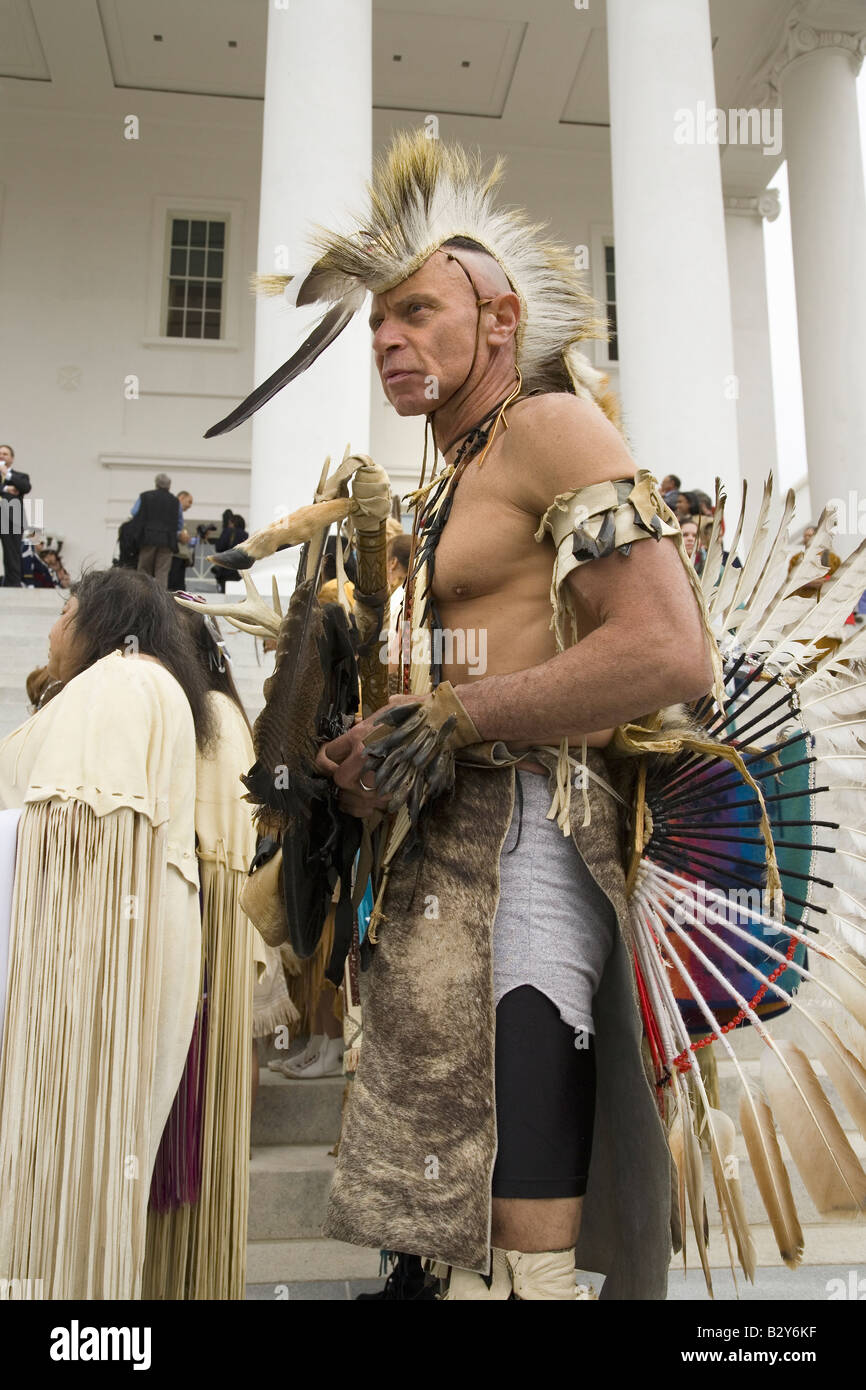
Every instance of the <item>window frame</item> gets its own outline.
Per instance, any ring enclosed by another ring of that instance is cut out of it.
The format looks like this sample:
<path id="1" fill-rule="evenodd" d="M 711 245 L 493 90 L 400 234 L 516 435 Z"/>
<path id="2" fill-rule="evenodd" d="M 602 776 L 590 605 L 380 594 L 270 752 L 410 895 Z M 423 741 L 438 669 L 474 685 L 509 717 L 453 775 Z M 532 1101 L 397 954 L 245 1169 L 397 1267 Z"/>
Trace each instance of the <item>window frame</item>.
<path id="1" fill-rule="evenodd" d="M 607 317 L 607 287 L 605 249 L 609 246 L 613 248 L 615 253 L 616 245 L 612 224 L 592 224 L 591 230 L 590 263 L 593 295 Z M 596 367 L 618 371 L 621 365 L 621 356 L 612 359 L 609 354 L 609 342 L 602 340 L 594 340 L 593 345 L 595 363 Z M 616 345 L 620 348 L 620 341 L 618 336 Z M 615 302 L 618 308 L 618 296 Z"/>
<path id="2" fill-rule="evenodd" d="M 145 333 L 142 341 L 145 347 L 223 351 L 240 350 L 239 331 L 241 306 L 240 291 L 242 272 L 244 203 L 239 200 L 157 196 L 153 200 L 150 246 L 150 258 Z M 169 336 L 163 332 L 163 324 L 167 322 L 167 304 L 173 219 L 224 221 L 226 225 L 223 273 L 222 338 L 194 338 Z"/>

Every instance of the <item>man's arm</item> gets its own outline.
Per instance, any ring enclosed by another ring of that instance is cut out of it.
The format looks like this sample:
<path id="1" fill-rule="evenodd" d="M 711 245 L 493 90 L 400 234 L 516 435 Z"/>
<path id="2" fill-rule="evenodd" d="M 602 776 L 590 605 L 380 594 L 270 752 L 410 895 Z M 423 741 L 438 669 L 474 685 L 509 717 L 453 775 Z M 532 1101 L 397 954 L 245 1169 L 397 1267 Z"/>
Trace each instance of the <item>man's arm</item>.
<path id="1" fill-rule="evenodd" d="M 511 674 L 477 679 L 458 686 L 456 692 L 484 740 L 554 742 L 576 730 L 601 730 L 677 702 L 695 700 L 712 686 L 713 672 L 699 607 L 672 538 L 635 541 L 628 556 L 615 553 L 579 566 L 565 581 L 582 630 L 594 629 L 575 646 L 537 666 Z M 535 409 L 515 416 L 509 443 L 515 452 L 532 459 L 532 470 L 522 471 L 520 504 L 538 518 L 546 511 L 556 495 L 599 482 L 634 476 L 634 465 L 618 432 L 595 406 L 572 397 L 548 396 L 533 402 Z"/>
<path id="2" fill-rule="evenodd" d="M 31 482 L 28 474 L 24 473 L 19 470 L 11 469 L 7 475 L 7 484 L 11 480 L 11 484 L 19 497 L 26 497 L 31 491 Z"/>
<path id="3" fill-rule="evenodd" d="M 591 562 L 573 573 L 566 582 L 579 610 L 591 613 L 598 626 L 573 647 L 542 664 L 523 671 L 480 679 L 457 686 L 455 690 L 484 740 L 555 742 L 578 729 L 595 730 L 623 723 L 673 703 L 697 699 L 711 687 L 713 676 L 698 608 L 672 539 L 636 543 L 628 557 L 617 554 Z"/>

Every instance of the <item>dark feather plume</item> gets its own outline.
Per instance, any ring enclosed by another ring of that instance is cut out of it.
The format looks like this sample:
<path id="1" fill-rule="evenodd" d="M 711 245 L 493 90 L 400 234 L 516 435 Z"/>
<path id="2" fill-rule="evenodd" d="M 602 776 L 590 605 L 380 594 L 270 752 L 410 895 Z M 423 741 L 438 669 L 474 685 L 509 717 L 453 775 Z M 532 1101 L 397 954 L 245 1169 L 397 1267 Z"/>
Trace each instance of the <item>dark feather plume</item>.
<path id="1" fill-rule="evenodd" d="M 241 425 L 283 388 L 305 371 L 338 336 L 352 319 L 358 306 L 354 296 L 350 304 L 344 300 L 332 305 L 300 347 L 292 356 L 228 415 L 207 430 L 204 437 L 209 438 L 226 433 Z"/>

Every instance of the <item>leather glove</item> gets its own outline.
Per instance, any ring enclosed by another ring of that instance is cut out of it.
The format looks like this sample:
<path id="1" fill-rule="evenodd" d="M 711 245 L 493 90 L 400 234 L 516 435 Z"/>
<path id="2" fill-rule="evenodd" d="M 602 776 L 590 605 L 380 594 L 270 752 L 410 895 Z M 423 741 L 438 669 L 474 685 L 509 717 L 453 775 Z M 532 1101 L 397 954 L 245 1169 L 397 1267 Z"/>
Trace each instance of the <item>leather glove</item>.
<path id="1" fill-rule="evenodd" d="M 425 803 L 454 786 L 456 751 L 465 746 L 482 742 L 481 735 L 448 681 L 439 684 L 433 693 L 418 704 L 404 704 L 393 706 L 384 712 L 363 742 L 366 750 L 365 769 L 373 768 L 377 794 L 390 798 L 389 810 L 394 811 L 405 802 L 413 827 Z"/>

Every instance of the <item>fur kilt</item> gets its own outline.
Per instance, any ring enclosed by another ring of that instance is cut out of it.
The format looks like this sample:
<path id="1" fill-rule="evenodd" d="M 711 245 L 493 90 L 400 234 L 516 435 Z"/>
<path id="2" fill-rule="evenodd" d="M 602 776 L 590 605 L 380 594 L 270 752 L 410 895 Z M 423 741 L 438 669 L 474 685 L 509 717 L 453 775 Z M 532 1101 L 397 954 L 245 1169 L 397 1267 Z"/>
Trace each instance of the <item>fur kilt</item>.
<path id="1" fill-rule="evenodd" d="M 454 795 L 441 798 L 430 810 L 423 856 L 412 862 L 396 858 L 385 895 L 364 1015 L 364 1045 L 346 1111 L 324 1235 L 363 1246 L 406 1252 L 486 1274 L 490 1268 L 491 1182 L 496 1150 L 492 928 L 499 897 L 499 859 L 511 820 L 515 791 L 514 767 L 487 768 L 458 763 Z M 571 829 L 574 846 L 616 911 L 620 928 L 599 985 L 593 1008 L 597 1079 L 594 1141 L 576 1256 L 579 1268 L 604 1274 L 603 1299 L 665 1299 L 670 1253 L 671 1158 L 641 1048 L 641 1026 L 630 955 L 618 802 L 590 781 L 591 823 L 583 827 L 583 795 L 573 796 Z M 612 772 L 601 752 L 589 750 L 589 768 L 609 782 Z"/>

